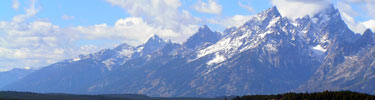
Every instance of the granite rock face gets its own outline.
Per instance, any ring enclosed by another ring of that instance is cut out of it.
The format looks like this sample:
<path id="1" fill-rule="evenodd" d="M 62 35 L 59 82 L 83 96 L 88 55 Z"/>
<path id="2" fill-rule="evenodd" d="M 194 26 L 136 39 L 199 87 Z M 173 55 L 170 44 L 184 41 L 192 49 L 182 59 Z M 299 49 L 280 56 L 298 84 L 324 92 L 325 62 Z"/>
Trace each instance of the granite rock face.
<path id="1" fill-rule="evenodd" d="M 99 52 L 62 61 L 43 68 L 5 87 L 5 90 L 27 91 L 51 93 L 105 94 L 118 93 L 128 93 L 145 94 L 151 96 L 188 96 L 211 97 L 227 95 L 266 94 L 283 93 L 291 91 L 298 91 L 302 92 L 311 91 L 336 90 L 351 90 L 373 94 L 375 93 L 375 48 L 374 33 L 368 30 L 362 35 L 353 33 L 341 18 L 340 12 L 332 6 L 312 16 L 307 16 L 296 19 L 289 19 L 281 15 L 275 6 L 254 16 L 240 27 L 227 28 L 223 33 L 211 31 L 206 25 L 199 28 L 197 33 L 191 36 L 185 43 L 179 44 L 164 40 L 156 35 L 150 38 L 145 44 L 133 47 L 124 43 L 113 49 L 106 49 Z"/>

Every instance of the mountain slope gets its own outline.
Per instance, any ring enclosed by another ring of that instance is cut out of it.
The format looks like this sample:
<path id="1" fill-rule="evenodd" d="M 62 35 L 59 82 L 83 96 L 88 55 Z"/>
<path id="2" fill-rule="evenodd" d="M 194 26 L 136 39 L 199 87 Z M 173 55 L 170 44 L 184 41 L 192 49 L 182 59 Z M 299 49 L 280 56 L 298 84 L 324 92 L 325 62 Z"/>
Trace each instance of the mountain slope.
<path id="1" fill-rule="evenodd" d="M 367 93 L 375 93 L 375 86 L 371 84 L 375 83 L 375 72 L 374 74 L 375 66 L 375 59 L 374 55 L 375 55 L 374 34 L 368 29 L 356 43 L 352 45 L 354 47 L 341 47 L 342 52 L 333 52 L 329 53 L 327 57 L 327 61 L 322 64 L 315 74 L 307 84 L 300 87 L 300 90 L 309 91 L 320 91 L 328 89 L 331 90 L 348 90 L 359 91 Z M 343 51 L 346 49 L 351 49 L 351 52 Z M 337 62 L 335 63 L 332 64 L 332 62 Z M 335 61 L 332 61 L 333 58 Z"/>
<path id="2" fill-rule="evenodd" d="M 281 15 L 275 6 L 254 16 L 244 24 L 236 28 L 227 28 L 223 34 L 211 31 L 207 26 L 203 26 L 183 44 L 179 44 L 164 40 L 156 35 L 152 37 L 144 44 L 135 47 L 123 44 L 113 49 L 106 49 L 99 52 L 67 60 L 45 67 L 6 87 L 5 89 L 23 91 L 92 94 L 124 93 L 145 94 L 152 96 L 192 96 L 211 97 L 227 95 L 266 94 L 282 93 L 292 91 L 321 91 L 327 89 L 339 90 L 346 89 L 370 93 L 375 93 L 374 82 L 374 72 L 373 57 L 375 50 L 374 33 L 368 30 L 362 36 L 352 32 L 341 18 L 340 12 L 332 6 L 314 15 L 296 19 L 289 19 Z"/>
<path id="3" fill-rule="evenodd" d="M 250 94 L 283 93 L 295 88 L 307 80 L 312 74 L 315 69 L 314 65 L 318 65 L 320 63 L 306 54 L 311 54 L 312 52 L 294 30 L 295 27 L 292 25 L 288 19 L 282 17 L 275 7 L 263 12 L 254 17 L 249 21 L 231 34 L 219 41 L 215 44 L 202 50 L 198 51 L 197 59 L 191 63 L 198 63 L 200 64 L 198 68 L 193 68 L 196 66 L 191 66 L 192 69 L 197 69 L 197 74 L 195 79 L 188 84 L 195 89 L 196 95 L 207 96 L 229 95 L 236 94 L 242 95 L 245 94 Z"/>
<path id="4" fill-rule="evenodd" d="M 46 93 L 57 93 L 55 92 L 64 93 L 89 93 L 95 90 L 91 90 L 101 85 L 102 82 L 110 77 L 112 77 L 110 73 L 119 66 L 124 64 L 129 60 L 136 58 L 140 55 L 146 55 L 151 52 L 157 50 L 166 44 L 166 42 L 158 37 L 159 36 L 154 36 L 149 39 L 147 43 L 136 48 L 125 44 L 120 45 L 113 49 L 106 49 L 93 54 L 82 56 L 72 59 L 63 61 L 43 68 L 27 76 L 23 79 L 13 84 L 11 84 L 4 89 L 23 91 L 30 91 Z"/>
<path id="5" fill-rule="evenodd" d="M 219 40 L 220 40 L 222 36 L 221 35 L 219 32 L 213 32 L 207 27 L 209 26 L 204 25 L 203 26 L 199 28 L 198 32 L 187 39 L 187 41 L 183 44 L 188 48 L 193 49 L 195 50 L 199 48 L 204 48 L 215 43 Z"/>
<path id="6" fill-rule="evenodd" d="M 1 72 L 0 73 L 0 88 L 2 88 L 2 87 L 12 83 L 21 79 L 34 71 L 35 70 L 29 69 L 19 69 L 15 68 L 17 69 L 13 69 L 9 71 Z"/>

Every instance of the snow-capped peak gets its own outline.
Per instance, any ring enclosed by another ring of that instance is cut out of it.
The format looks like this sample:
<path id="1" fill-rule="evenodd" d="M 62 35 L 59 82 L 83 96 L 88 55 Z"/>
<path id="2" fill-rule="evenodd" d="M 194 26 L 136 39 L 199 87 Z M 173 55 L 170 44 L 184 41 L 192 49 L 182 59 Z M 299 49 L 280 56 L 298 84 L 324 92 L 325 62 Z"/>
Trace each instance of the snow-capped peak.
<path id="1" fill-rule="evenodd" d="M 153 35 L 153 36 L 148 39 L 148 41 L 153 40 L 163 40 L 156 34 Z"/>
<path id="2" fill-rule="evenodd" d="M 277 16 L 280 16 L 280 13 L 276 6 L 273 6 L 273 7 L 265 11 L 266 12 L 269 14 Z"/>
<path id="3" fill-rule="evenodd" d="M 211 44 L 216 43 L 220 38 L 221 40 L 221 33 L 217 32 L 210 31 L 212 30 L 205 25 L 204 25 L 200 27 L 197 33 L 194 34 L 194 35 L 187 39 L 187 40 L 184 44 L 185 46 L 189 48 L 194 49 L 201 47 L 207 44 Z"/>
<path id="4" fill-rule="evenodd" d="M 202 25 L 199 29 L 199 31 L 211 31 L 209 27 L 206 25 Z"/>
<path id="5" fill-rule="evenodd" d="M 275 24 L 273 23 L 269 23 L 272 22 L 276 22 L 280 19 L 282 19 L 282 17 L 280 13 L 276 7 L 274 7 L 267 9 L 267 10 L 260 13 L 254 16 L 242 26 L 238 27 L 242 30 L 246 29 L 251 28 L 255 30 L 260 30 L 257 28 L 265 28 L 267 27 L 265 26 L 270 26 L 271 24 Z M 263 27 L 264 25 L 265 27 Z M 260 25 L 262 26 L 259 26 Z M 258 26 L 260 27 L 257 27 Z"/>
<path id="6" fill-rule="evenodd" d="M 167 42 L 158 36 L 159 35 L 154 34 L 153 36 L 149 38 L 145 44 L 145 45 L 152 44 L 164 43 Z"/>
<path id="7" fill-rule="evenodd" d="M 341 19 L 340 13 L 338 9 L 334 8 L 334 6 L 332 5 L 330 6 L 325 9 L 314 15 L 312 19 L 313 19 L 313 22 L 318 24 L 321 25 L 327 23 L 332 19 L 337 19 L 335 20 Z"/>
<path id="8" fill-rule="evenodd" d="M 123 50 L 124 49 L 130 49 L 134 48 L 134 47 L 127 44 L 128 43 L 124 43 L 122 44 L 121 44 L 115 48 L 114 49 L 114 50 L 119 51 Z"/>
<path id="9" fill-rule="evenodd" d="M 281 15 L 277 8 L 275 6 L 271 8 L 270 8 L 265 11 L 264 11 L 259 14 L 258 15 L 258 16 L 262 16 L 263 19 L 264 17 L 263 21 L 266 17 L 277 17 L 281 16 Z"/>
<path id="10" fill-rule="evenodd" d="M 155 35 L 148 39 L 147 41 L 144 45 L 142 51 L 144 53 L 150 53 L 156 50 L 162 48 L 160 47 L 164 47 L 167 43 L 168 42 L 164 40 L 157 35 L 155 33 Z"/>

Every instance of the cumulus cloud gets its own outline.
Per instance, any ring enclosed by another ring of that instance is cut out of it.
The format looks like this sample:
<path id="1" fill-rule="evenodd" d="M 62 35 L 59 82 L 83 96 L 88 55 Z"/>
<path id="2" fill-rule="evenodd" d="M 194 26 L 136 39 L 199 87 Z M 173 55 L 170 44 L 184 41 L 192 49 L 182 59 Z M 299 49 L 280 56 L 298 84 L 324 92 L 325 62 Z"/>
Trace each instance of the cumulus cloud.
<path id="1" fill-rule="evenodd" d="M 18 10 L 20 5 L 18 0 L 13 0 L 12 8 L 16 10 Z"/>
<path id="2" fill-rule="evenodd" d="M 36 21 L 34 22 L 1 22 L 0 28 L 0 32 L 3 33 L 0 38 L 0 60 L 2 66 L 13 67 L 17 67 L 21 68 L 27 66 L 44 66 L 44 64 L 51 64 L 46 61 L 57 61 L 62 59 L 60 58 L 65 58 L 64 56 L 66 53 L 62 45 L 67 45 L 63 42 L 69 40 L 69 38 L 64 38 L 63 34 L 59 34 L 60 28 L 48 22 Z M 18 63 L 22 61 L 24 63 Z"/>
<path id="3" fill-rule="evenodd" d="M 196 11 L 204 13 L 215 14 L 220 14 L 222 10 L 222 9 L 221 5 L 220 5 L 214 1 L 212 0 L 208 0 L 207 2 L 201 1 L 203 0 L 198 0 L 198 1 L 193 7 Z"/>
<path id="4" fill-rule="evenodd" d="M 371 11 L 369 10 L 367 10 L 367 13 L 360 12 L 353 10 L 352 5 L 351 7 L 350 3 L 355 3 L 365 5 L 371 5 L 372 0 L 344 0 L 337 3 L 337 7 L 340 11 L 343 19 L 351 30 L 352 30 L 356 33 L 358 33 L 363 34 L 363 33 L 367 28 L 374 29 L 375 25 L 372 24 L 373 20 L 370 19 L 370 20 L 363 22 L 358 22 L 358 21 L 354 19 L 354 17 L 359 16 L 361 16 L 361 14 L 365 14 L 365 16 L 367 16 L 371 17 Z M 364 10 L 370 8 L 366 6 L 366 7 L 362 10 L 366 12 L 366 10 Z M 374 5 L 375 7 L 375 4 L 373 4 Z M 372 18 L 374 18 L 373 16 Z"/>
<path id="5" fill-rule="evenodd" d="M 341 15 L 343 19 L 348 26 L 353 32 L 361 34 L 366 30 L 366 28 L 362 23 L 355 21 L 355 19 L 348 14 L 344 12 L 341 12 Z"/>
<path id="6" fill-rule="evenodd" d="M 362 24 L 367 28 L 371 29 L 374 33 L 375 31 L 375 20 L 372 19 L 361 23 Z"/>
<path id="7" fill-rule="evenodd" d="M 142 18 L 143 22 L 147 22 L 147 26 L 152 27 L 156 30 L 148 34 L 153 34 L 159 32 L 163 30 L 162 32 L 168 32 L 166 33 L 159 33 L 157 34 L 162 34 L 161 36 L 166 39 L 171 39 L 174 41 L 180 42 L 184 41 L 187 37 L 193 34 L 198 26 L 197 25 L 201 20 L 202 19 L 192 16 L 187 10 L 181 9 L 179 9 L 182 3 L 178 0 L 106 0 L 113 5 L 122 7 L 124 10 L 128 12 L 131 16 L 135 17 Z M 138 34 L 136 33 L 130 33 L 133 34 Z"/>
<path id="8" fill-rule="evenodd" d="M 370 20 L 363 22 L 359 22 L 354 18 L 357 16 L 366 16 L 371 18 L 375 18 L 375 1 L 373 0 L 339 0 L 341 1 L 336 1 L 336 7 L 340 10 L 341 16 L 351 30 L 352 30 L 356 33 L 360 33 L 361 34 L 368 28 L 373 28 L 370 23 L 371 23 L 371 20 Z M 331 0 L 271 0 L 272 4 L 275 5 L 283 16 L 291 18 L 295 18 L 302 17 L 306 15 L 312 16 L 322 10 L 330 6 L 334 2 Z M 352 3 L 363 5 L 361 12 L 353 10 L 352 5 Z"/>
<path id="9" fill-rule="evenodd" d="M 150 25 L 143 20 L 142 18 L 136 17 L 128 17 L 126 18 L 117 20 L 115 24 L 114 25 L 100 24 L 84 27 L 82 26 L 71 28 L 75 31 L 84 34 L 86 38 L 91 39 L 111 39 L 126 40 L 123 42 L 125 42 L 132 45 L 138 45 L 145 42 L 148 38 L 150 36 L 154 34 L 157 34 L 162 37 L 169 37 L 167 38 L 179 37 L 178 33 L 177 35 L 173 30 L 165 29 L 161 28 L 163 27 L 157 27 Z"/>
<path id="10" fill-rule="evenodd" d="M 271 0 L 272 4 L 277 7 L 282 16 L 283 16 L 295 19 L 296 18 L 303 17 L 307 15 L 312 16 L 322 10 L 328 7 L 331 3 L 331 1 L 329 0 Z"/>
<path id="11" fill-rule="evenodd" d="M 58 26 L 51 24 L 53 23 L 43 21 L 21 22 L 8 22 L 2 21 L 4 22 L 0 22 L 0 33 L 4 33 L 0 37 L 0 62 L 1 62 L 0 66 L 3 66 L 17 68 L 22 68 L 26 66 L 37 67 L 41 67 L 76 55 L 75 50 L 73 50 L 74 45 L 72 40 L 79 40 L 76 38 L 74 38 L 73 34 L 66 33 Z"/>
<path id="12" fill-rule="evenodd" d="M 64 29 L 47 21 L 35 20 L 29 20 L 29 18 L 34 17 L 38 13 L 39 9 L 36 4 L 37 0 L 31 0 L 29 8 L 26 8 L 26 13 L 24 14 L 14 16 L 12 21 L 0 21 L 0 71 L 9 70 L 10 68 L 43 67 L 61 60 L 73 57 L 81 53 L 86 52 L 82 50 L 74 43 L 80 39 L 80 35 L 76 33 L 69 29 Z"/>
<path id="13" fill-rule="evenodd" d="M 31 17 L 38 13 L 39 12 L 39 8 L 36 8 L 35 6 L 36 0 L 31 0 L 30 8 L 27 8 L 26 10 L 26 14 L 16 15 L 18 16 L 13 17 L 13 22 L 22 22 L 29 18 L 30 17 Z"/>
<path id="14" fill-rule="evenodd" d="M 0 70 L 5 70 L 10 68 L 41 67 L 66 59 L 71 58 L 80 54 L 87 54 L 95 52 L 104 48 L 110 48 L 115 45 L 114 43 L 106 46 L 88 44 L 86 43 L 83 44 L 77 43 L 83 41 L 92 41 L 103 40 L 120 41 L 134 45 L 138 45 L 145 42 L 151 35 L 156 34 L 166 39 L 172 39 L 173 41 L 182 42 L 188 37 L 194 33 L 199 26 L 195 25 L 201 20 L 193 16 L 187 11 L 179 8 L 181 5 L 179 0 L 126 0 L 108 0 L 111 4 L 122 7 L 133 16 L 117 20 L 112 26 L 105 23 L 86 26 L 75 26 L 63 28 L 50 22 L 37 19 L 36 15 L 41 7 L 36 5 L 37 0 L 31 0 L 30 6 L 24 10 L 27 12 L 24 14 L 14 16 L 11 21 L 0 21 L 0 48 Z M 66 15 L 61 17 L 64 19 L 71 19 L 75 17 Z M 29 19 L 34 17 L 36 19 Z"/>
<path id="15" fill-rule="evenodd" d="M 78 52 L 79 50 L 79 54 L 88 54 L 94 52 L 95 52 L 100 48 L 98 46 L 90 44 L 86 45 L 80 46 Z"/>

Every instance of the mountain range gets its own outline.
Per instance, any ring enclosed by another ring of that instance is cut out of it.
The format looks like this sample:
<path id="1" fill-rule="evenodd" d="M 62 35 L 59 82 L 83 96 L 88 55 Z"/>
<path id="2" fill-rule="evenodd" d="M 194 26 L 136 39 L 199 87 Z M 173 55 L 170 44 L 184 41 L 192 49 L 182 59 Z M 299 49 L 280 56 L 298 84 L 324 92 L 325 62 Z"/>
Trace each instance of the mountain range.
<path id="1" fill-rule="evenodd" d="M 29 69 L 22 69 L 16 68 L 9 71 L 1 72 L 0 73 L 0 87 L 2 87 L 12 83 L 21 79 L 34 71 L 35 70 Z"/>
<path id="2" fill-rule="evenodd" d="M 215 32 L 205 25 L 201 26 L 195 34 L 190 37 L 182 44 L 163 39 L 156 35 L 152 36 L 146 43 L 138 46 L 131 46 L 125 43 L 111 49 L 105 49 L 98 52 L 69 59 L 47 66 L 3 87 L 2 90 L 28 91 L 43 93 L 104 94 L 113 94 L 124 93 L 145 94 L 151 96 L 174 97 L 185 96 L 200 97 L 211 97 L 233 95 L 260 94 L 275 94 L 293 91 L 300 92 L 317 92 L 325 90 L 349 90 L 372 94 L 375 94 L 375 48 L 375 33 L 368 29 L 362 34 L 351 31 L 341 17 L 339 10 L 331 6 L 314 15 L 295 19 L 286 18 L 281 15 L 276 7 L 270 8 L 254 16 L 241 26 L 229 28 L 222 32 Z"/>

